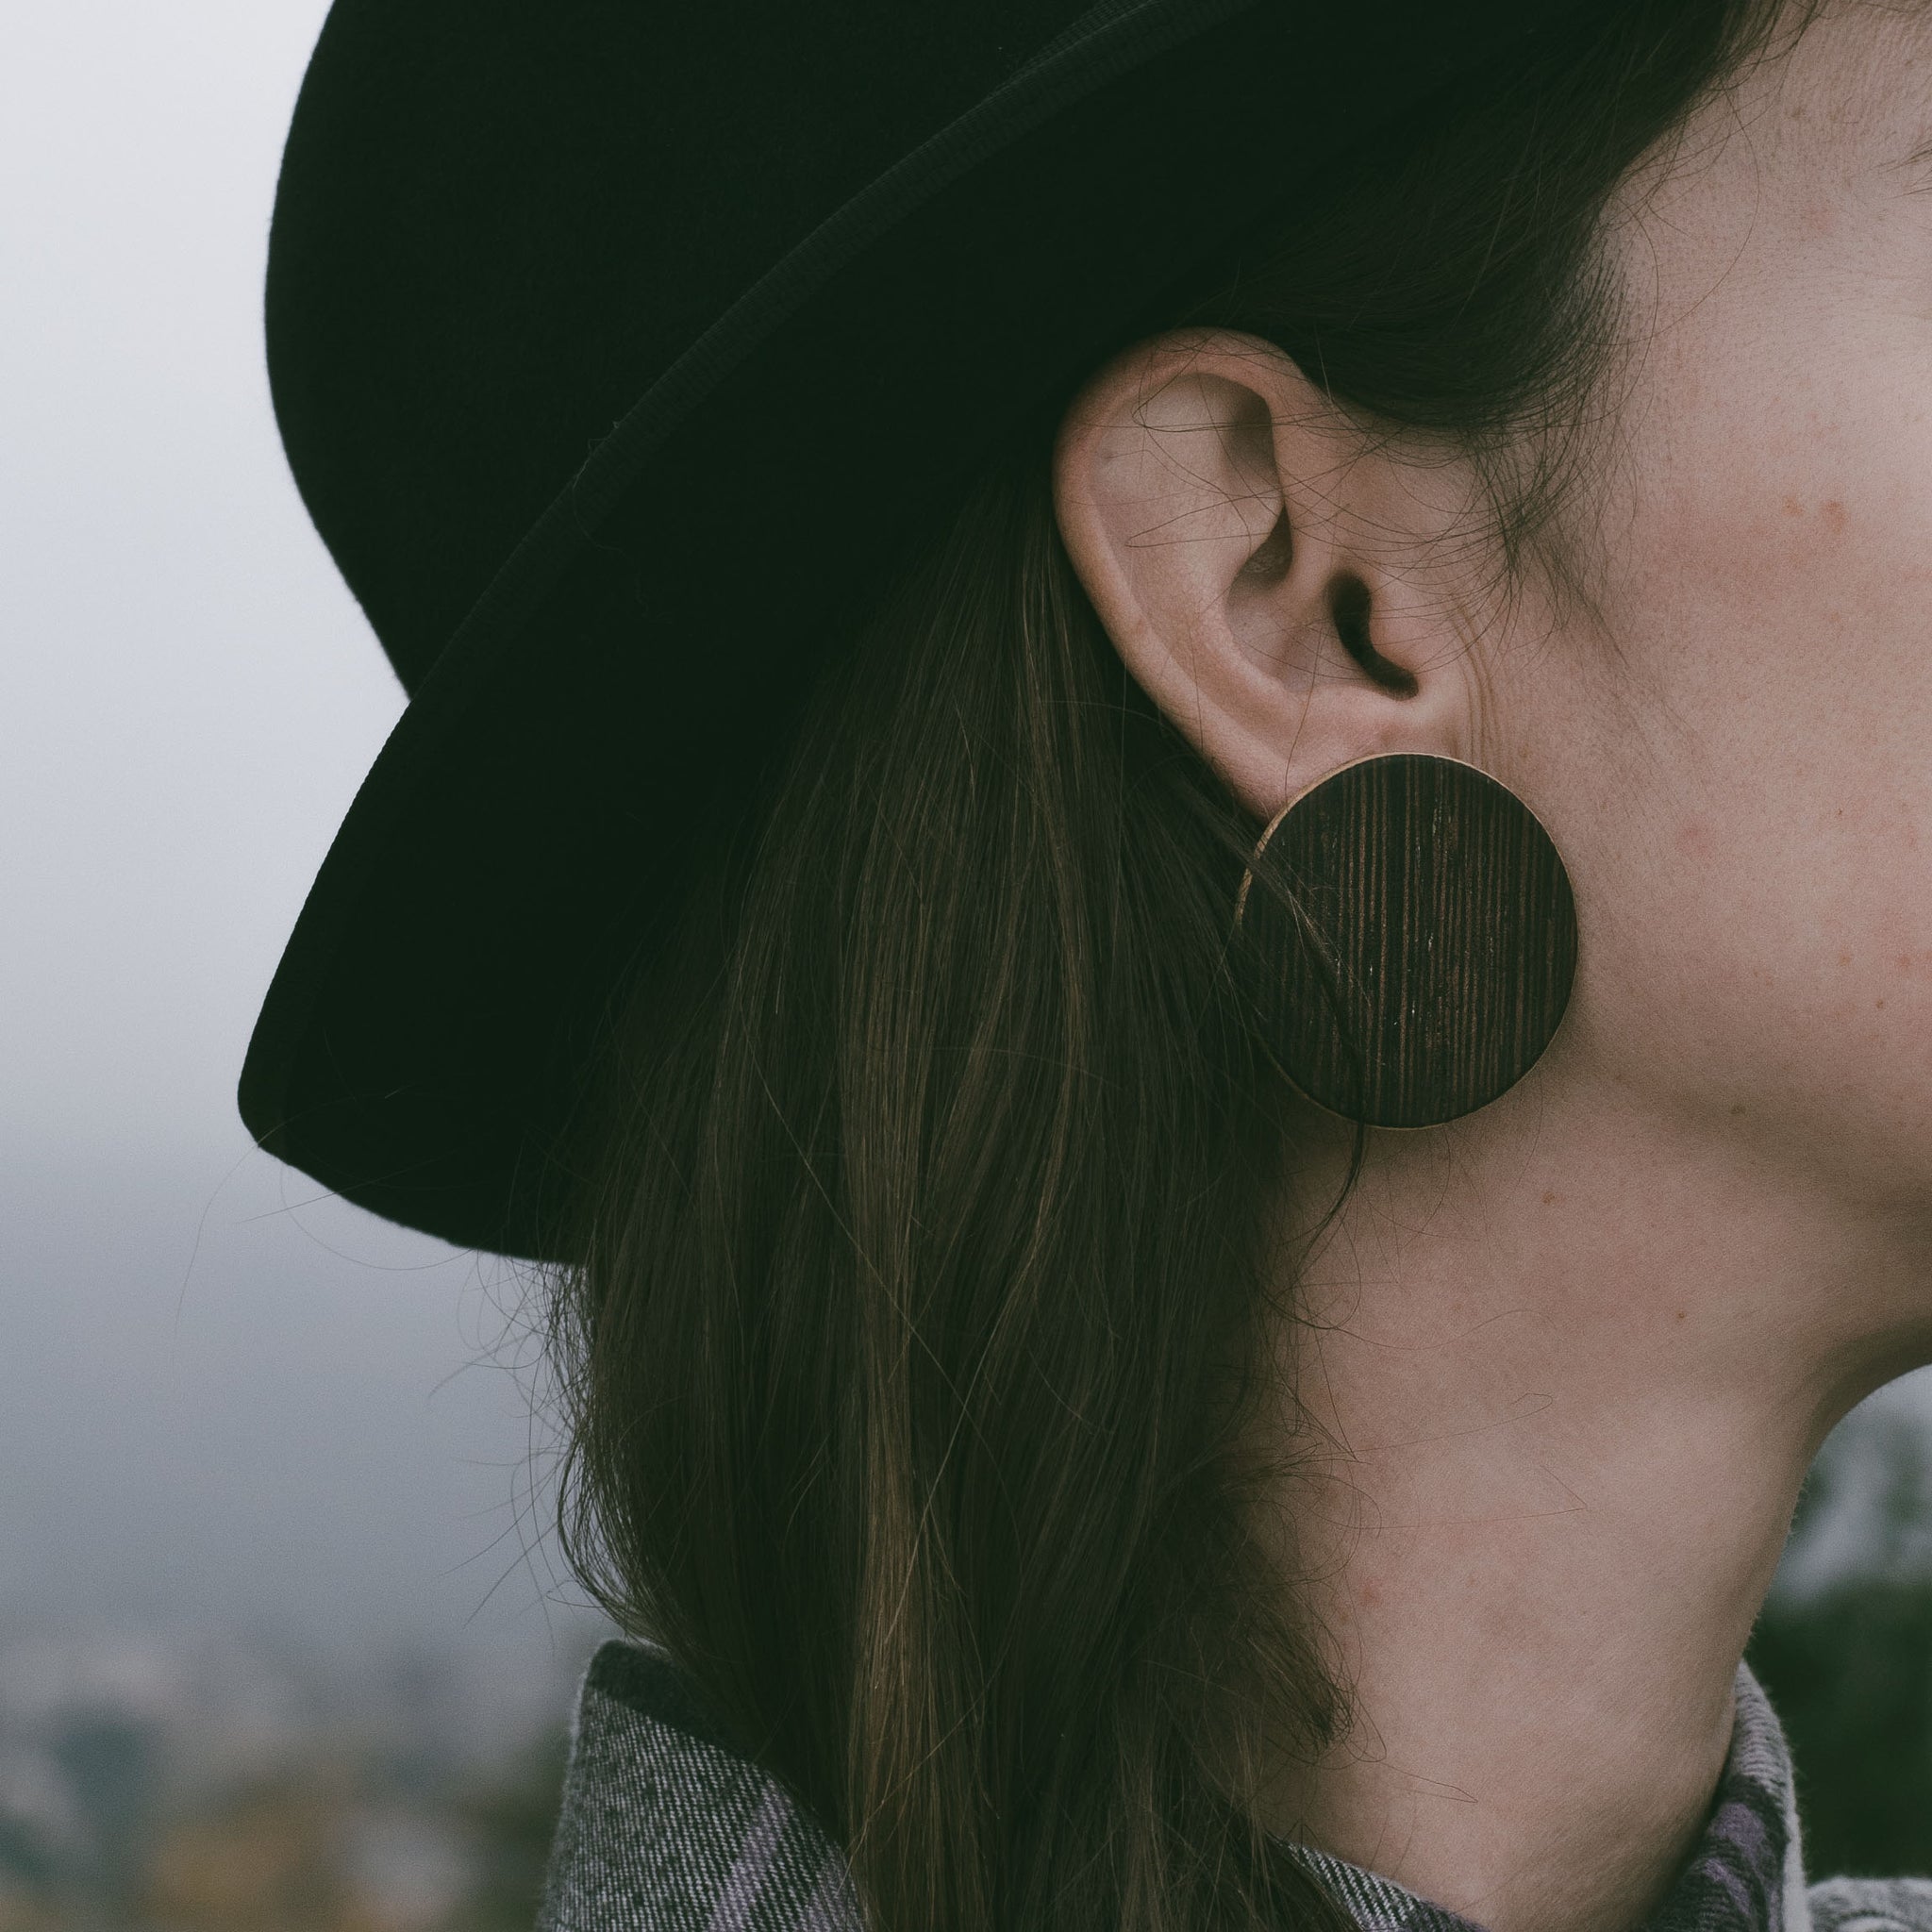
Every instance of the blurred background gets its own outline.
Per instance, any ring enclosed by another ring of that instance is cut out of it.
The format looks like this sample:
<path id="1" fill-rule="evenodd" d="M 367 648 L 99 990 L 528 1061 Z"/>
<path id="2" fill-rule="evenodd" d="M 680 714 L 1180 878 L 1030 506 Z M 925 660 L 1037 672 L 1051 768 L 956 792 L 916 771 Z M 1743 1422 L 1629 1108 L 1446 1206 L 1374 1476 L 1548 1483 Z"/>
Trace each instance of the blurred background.
<path id="1" fill-rule="evenodd" d="M 544 1533 L 552 1507 L 517 1276 L 348 1210 L 250 1147 L 232 1093 L 254 1012 L 332 830 L 401 708 L 401 691 L 309 525 L 280 459 L 263 374 L 258 299 L 278 151 L 325 0 L 64 0 L 11 12 L 0 81 L 0 1932 L 31 1927 L 479 1928 L 530 1924 L 577 1678 L 606 1627 L 584 1608 Z"/>
<path id="2" fill-rule="evenodd" d="M 259 997 L 334 827 L 401 707 L 400 690 L 308 524 L 281 461 L 261 366 L 258 299 L 278 149 L 326 0 L 68 0 L 14 14 L 0 79 L 0 1932 L 106 1928 L 480 1932 L 531 1923 L 578 1675 L 607 1626 L 584 1607 L 546 1535 L 552 1501 L 521 1281 L 506 1264 L 453 1253 L 331 1202 L 248 1144 L 232 1091 Z M 1838 1431 L 1816 1471 L 1752 1656 L 1793 1735 L 1815 1872 L 1932 1873 L 1932 1384 L 1915 1375 L 1871 1401 Z"/>

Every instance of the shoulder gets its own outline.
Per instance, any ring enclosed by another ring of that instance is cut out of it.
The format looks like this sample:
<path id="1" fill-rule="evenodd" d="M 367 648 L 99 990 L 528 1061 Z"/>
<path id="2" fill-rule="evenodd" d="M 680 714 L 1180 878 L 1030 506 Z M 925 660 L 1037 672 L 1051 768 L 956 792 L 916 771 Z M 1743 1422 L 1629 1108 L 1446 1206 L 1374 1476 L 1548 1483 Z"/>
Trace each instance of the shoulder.
<path id="1" fill-rule="evenodd" d="M 1862 1879 L 1837 1877 L 1809 1886 L 1807 1894 L 1815 1932 L 1932 1932 L 1932 1878 Z"/>

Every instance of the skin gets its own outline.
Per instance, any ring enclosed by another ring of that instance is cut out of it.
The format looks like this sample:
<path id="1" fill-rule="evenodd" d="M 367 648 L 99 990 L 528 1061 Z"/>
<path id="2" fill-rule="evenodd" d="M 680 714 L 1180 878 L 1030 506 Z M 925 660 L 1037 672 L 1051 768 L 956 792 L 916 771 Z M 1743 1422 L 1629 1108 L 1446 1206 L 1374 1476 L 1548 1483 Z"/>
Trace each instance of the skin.
<path id="1" fill-rule="evenodd" d="M 1582 950 L 1573 1007 L 1544 1060 L 1502 1101 L 1447 1128 L 1376 1137 L 1364 1180 L 1294 1279 L 1300 1322 L 1283 1330 L 1274 1427 L 1306 1457 L 1272 1524 L 1354 1702 L 1353 1728 L 1318 1764 L 1278 1763 L 1262 1804 L 1268 1824 L 1375 1870 L 1500 1932 L 1607 1932 L 1644 1922 L 1701 1831 L 1732 1732 L 1732 1677 L 1779 1556 L 1803 1473 L 1832 1424 L 1874 1388 L 1932 1357 L 1932 23 L 1918 9 L 1844 4 L 1692 121 L 1680 149 L 1639 168 L 1607 237 L 1631 294 L 1632 342 L 1593 496 L 1570 531 L 1591 595 L 1499 587 L 1493 558 L 1468 541 L 1471 473 L 1396 441 L 1366 450 L 1291 362 L 1255 338 L 1194 330 L 1141 343 L 1097 374 L 1067 414 L 1055 457 L 1058 513 L 1074 565 L 1128 668 L 1262 822 L 1341 763 L 1388 751 L 1466 758 L 1515 788 L 1552 831 L 1576 889 Z M 1311 1113 L 1283 1193 L 1287 1235 L 1331 1199 L 1342 1162 L 1339 1130 Z M 1329 596 L 1348 574 L 1369 586 L 1374 646 L 1417 680 L 1408 697 L 1364 673 L 1337 639 Z"/>

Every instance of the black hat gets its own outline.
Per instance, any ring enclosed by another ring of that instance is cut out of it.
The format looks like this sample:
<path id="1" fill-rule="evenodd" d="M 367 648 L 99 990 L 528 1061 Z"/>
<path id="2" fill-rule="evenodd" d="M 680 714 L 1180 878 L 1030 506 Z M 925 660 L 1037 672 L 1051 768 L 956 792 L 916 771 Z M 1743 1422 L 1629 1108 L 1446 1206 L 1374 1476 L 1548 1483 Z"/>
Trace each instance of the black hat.
<path id="1" fill-rule="evenodd" d="M 240 1085 L 242 1115 L 263 1146 L 357 1204 L 457 1243 L 541 1257 L 557 1249 L 551 1155 L 582 1081 L 592 1016 L 683 883 L 706 814 L 773 755 L 851 600 L 1023 417 L 1161 320 L 1161 303 L 1320 169 L 1568 8 L 1557 0 L 336 0 L 307 73 L 288 141 L 270 238 L 265 311 L 273 397 L 292 470 L 315 523 L 411 695 L 322 866 L 259 1015 Z"/>

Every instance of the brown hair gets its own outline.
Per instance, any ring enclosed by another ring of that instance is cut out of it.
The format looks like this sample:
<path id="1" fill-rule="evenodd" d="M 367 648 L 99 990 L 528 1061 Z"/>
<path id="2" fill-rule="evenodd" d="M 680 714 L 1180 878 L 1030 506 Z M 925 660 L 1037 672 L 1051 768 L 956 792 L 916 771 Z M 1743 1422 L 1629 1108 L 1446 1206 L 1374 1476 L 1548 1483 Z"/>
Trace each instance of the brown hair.
<path id="1" fill-rule="evenodd" d="M 1286 1149 L 1276 1077 L 1225 971 L 1232 901 L 1257 826 L 1126 675 L 1068 562 L 1052 512 L 1050 458 L 1058 398 L 899 566 L 815 698 L 746 835 L 720 847 L 675 939 L 630 990 L 572 1266 L 556 1274 L 548 1332 L 564 1431 L 563 1541 L 578 1578 L 622 1626 L 666 1648 L 729 1727 L 843 1849 L 875 1932 L 1181 1932 L 1347 1924 L 1241 1799 L 1269 1751 L 1317 1752 L 1346 1717 L 1294 1578 L 1251 1532 L 1253 1504 L 1288 1473 L 1249 1447 L 1264 1344 L 1292 1286 L 1274 1212 Z M 1477 459 L 1505 570 L 1554 556 L 1571 487 L 1586 475 L 1622 312 L 1597 238 L 1616 187 L 1756 47 L 1781 13 L 1759 0 L 1634 0 L 1470 98 L 1447 101 L 1339 173 L 1173 317 L 1267 337 L 1364 424 L 1441 435 Z"/>

